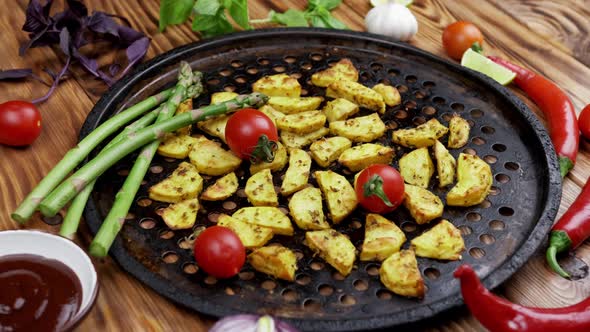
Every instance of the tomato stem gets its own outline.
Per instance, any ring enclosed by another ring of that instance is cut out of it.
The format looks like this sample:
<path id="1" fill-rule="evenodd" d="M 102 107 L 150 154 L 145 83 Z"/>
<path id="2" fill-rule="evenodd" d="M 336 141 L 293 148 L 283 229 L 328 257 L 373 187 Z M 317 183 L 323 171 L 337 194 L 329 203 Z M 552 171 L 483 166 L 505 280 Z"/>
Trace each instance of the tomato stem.
<path id="1" fill-rule="evenodd" d="M 251 155 L 250 158 L 251 163 L 255 164 L 261 161 L 261 160 L 265 162 L 269 163 L 273 161 L 275 156 L 274 152 L 277 150 L 278 146 L 276 142 L 269 140 L 268 136 L 263 134 L 259 138 L 258 142 Z"/>
<path id="2" fill-rule="evenodd" d="M 368 197 L 374 195 L 380 198 L 386 206 L 390 207 L 394 206 L 389 199 L 385 193 L 383 189 L 383 178 L 377 174 L 370 177 L 368 181 L 363 185 L 363 196 Z"/>
<path id="3" fill-rule="evenodd" d="M 478 53 L 483 54 L 483 49 L 482 45 L 478 42 L 477 41 L 473 43 L 471 47 L 472 50 Z"/>

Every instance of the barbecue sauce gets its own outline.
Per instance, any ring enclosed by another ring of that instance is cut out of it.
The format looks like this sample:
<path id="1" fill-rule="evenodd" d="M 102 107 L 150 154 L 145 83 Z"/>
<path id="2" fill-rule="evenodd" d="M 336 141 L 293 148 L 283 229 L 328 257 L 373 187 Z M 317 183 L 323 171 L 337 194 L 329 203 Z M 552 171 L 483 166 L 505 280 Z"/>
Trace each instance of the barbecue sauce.
<path id="1" fill-rule="evenodd" d="M 0 332 L 9 332 L 32 331 L 39 332 L 63 330 L 64 326 L 75 316 L 80 307 L 82 299 L 82 289 L 80 281 L 74 272 L 66 265 L 58 261 L 35 255 L 24 254 L 0 257 Z"/>

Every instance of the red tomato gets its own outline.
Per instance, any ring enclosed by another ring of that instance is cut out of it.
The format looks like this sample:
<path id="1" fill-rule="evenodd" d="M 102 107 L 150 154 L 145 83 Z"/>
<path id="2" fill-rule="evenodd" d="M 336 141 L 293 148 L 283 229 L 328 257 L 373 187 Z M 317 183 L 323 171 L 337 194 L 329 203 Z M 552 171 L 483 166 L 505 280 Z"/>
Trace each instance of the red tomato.
<path id="1" fill-rule="evenodd" d="M 226 125 L 225 135 L 226 141 L 231 150 L 242 159 L 248 159 L 254 162 L 261 161 L 271 162 L 274 158 L 274 150 L 276 150 L 276 143 L 278 140 L 278 133 L 276 127 L 270 118 L 260 111 L 253 109 L 242 109 L 233 114 L 229 119 Z"/>
<path id="2" fill-rule="evenodd" d="M 448 55 L 455 60 L 460 60 L 464 52 L 471 47 L 474 43 L 478 42 L 480 46 L 483 46 L 484 37 L 480 30 L 472 23 L 464 21 L 458 21 L 449 25 L 444 29 L 442 37 L 443 46 Z"/>
<path id="3" fill-rule="evenodd" d="M 245 249 L 239 238 L 231 229 L 220 226 L 213 226 L 206 229 L 201 233 L 197 237 L 194 244 L 194 256 L 199 267 L 209 274 L 217 278 L 229 278 L 235 275 L 239 272 L 245 261 L 246 256 Z"/>
<path id="4" fill-rule="evenodd" d="M 390 166 L 382 164 L 375 164 L 364 169 L 359 175 L 355 182 L 355 190 L 360 205 L 370 212 L 382 214 L 393 211 L 402 203 L 405 189 L 404 182 L 401 176 L 397 170 Z"/>
<path id="5" fill-rule="evenodd" d="M 4 103 L 0 104 L 0 144 L 4 144 L 12 146 L 24 146 L 29 145 L 34 142 L 36 138 L 40 135 L 41 129 L 41 115 L 37 108 L 31 103 L 24 101 L 9 101 Z"/>
<path id="6" fill-rule="evenodd" d="M 590 104 L 588 104 L 581 112 L 578 119 L 579 128 L 584 138 L 589 139 L 590 141 Z"/>

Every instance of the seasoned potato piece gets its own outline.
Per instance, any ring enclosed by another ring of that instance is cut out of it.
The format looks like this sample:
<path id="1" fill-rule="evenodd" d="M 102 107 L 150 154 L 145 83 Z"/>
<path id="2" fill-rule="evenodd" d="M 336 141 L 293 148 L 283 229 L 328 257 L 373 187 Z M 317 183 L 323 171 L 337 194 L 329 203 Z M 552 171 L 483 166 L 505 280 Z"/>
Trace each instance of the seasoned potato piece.
<path id="1" fill-rule="evenodd" d="M 340 156 L 343 152 L 351 147 L 352 143 L 349 139 L 344 137 L 337 136 L 335 137 L 325 138 L 318 140 L 311 145 L 310 148 L 311 155 L 317 164 L 323 167 L 327 167 Z"/>
<path id="2" fill-rule="evenodd" d="M 351 272 L 355 259 L 355 247 L 349 239 L 348 237 L 332 229 L 327 229 L 325 230 L 309 231 L 305 233 L 306 245 L 315 252 L 344 276 L 347 276 Z"/>
<path id="3" fill-rule="evenodd" d="M 179 104 L 178 108 L 176 110 L 175 114 L 179 114 L 184 113 L 191 111 L 193 106 L 192 103 L 192 98 L 189 98 Z M 193 126 L 189 125 L 178 129 L 175 133 L 178 135 L 190 135 L 192 127 Z"/>
<path id="4" fill-rule="evenodd" d="M 205 189 L 201 196 L 201 200 L 211 201 L 215 201 L 224 200 L 230 197 L 237 191 L 238 187 L 238 180 L 236 174 L 232 172 L 216 180 L 214 184 Z"/>
<path id="5" fill-rule="evenodd" d="M 195 166 L 187 162 L 181 162 L 169 177 L 149 188 L 149 197 L 154 200 L 164 202 L 174 203 L 182 201 L 186 199 L 197 197 L 203 186 L 203 180 L 199 174 Z"/>
<path id="6" fill-rule="evenodd" d="M 372 114 L 365 116 L 353 118 L 342 121 L 335 121 L 330 123 L 330 134 L 341 136 L 348 138 L 354 142 L 370 142 L 380 137 L 385 133 L 386 129 L 385 125 L 377 113 L 372 113 Z"/>
<path id="7" fill-rule="evenodd" d="M 278 246 L 269 246 L 260 248 L 248 255 L 248 261 L 255 270 L 272 276 L 277 278 L 289 281 L 295 281 L 295 272 L 297 268 L 297 261 L 295 253 L 286 247 L 276 245 Z"/>
<path id="8" fill-rule="evenodd" d="M 365 228 L 365 238 L 362 247 L 360 258 L 361 261 L 370 261 L 374 260 L 378 261 L 382 261 L 394 253 L 399 251 L 401 247 L 406 240 L 406 237 L 403 231 L 391 221 L 378 214 L 369 213 L 366 217 Z"/>
<path id="9" fill-rule="evenodd" d="M 339 163 L 345 166 L 352 171 L 359 171 L 373 164 L 390 164 L 393 158 L 394 152 L 392 148 L 383 146 L 378 144 L 366 143 L 348 149 L 343 152 L 338 159 Z"/>
<path id="10" fill-rule="evenodd" d="M 239 95 L 238 94 L 234 92 L 225 91 L 221 92 L 218 92 L 211 94 L 211 100 L 210 104 L 218 104 L 235 98 Z"/>
<path id="11" fill-rule="evenodd" d="M 281 131 L 280 138 L 283 143 L 286 147 L 290 149 L 295 148 L 301 148 L 305 147 L 309 145 L 318 139 L 330 133 L 328 128 L 323 127 L 318 130 L 310 133 L 301 135 L 293 133 L 286 131 Z"/>
<path id="12" fill-rule="evenodd" d="M 342 98 L 337 98 L 327 103 L 323 110 L 329 122 L 345 120 L 359 111 L 359 106 L 354 103 Z"/>
<path id="13" fill-rule="evenodd" d="M 398 295 L 422 298 L 425 294 L 424 282 L 419 270 L 415 254 L 413 250 L 401 250 L 401 251 L 394 253 L 383 262 L 379 271 L 381 282 L 390 290 Z"/>
<path id="14" fill-rule="evenodd" d="M 292 236 L 294 231 L 290 220 L 279 208 L 273 207 L 244 207 L 235 212 L 232 216 L 234 218 L 246 222 L 264 227 L 270 228 L 276 234 Z"/>
<path id="15" fill-rule="evenodd" d="M 259 112 L 260 111 L 269 117 L 275 126 L 277 125 L 277 121 L 281 118 L 285 116 L 286 115 L 276 110 L 272 107 L 267 104 L 259 108 Z"/>
<path id="16" fill-rule="evenodd" d="M 197 198 L 194 198 L 185 200 L 172 204 L 163 210 L 162 214 L 162 218 L 168 227 L 173 230 L 186 229 L 192 228 L 196 220 L 197 212 L 199 209 L 199 202 Z"/>
<path id="17" fill-rule="evenodd" d="M 280 191 L 282 195 L 287 196 L 300 190 L 307 185 L 311 166 L 311 159 L 309 155 L 306 151 L 299 149 L 290 149 L 289 166 L 285 174 Z"/>
<path id="18" fill-rule="evenodd" d="M 299 228 L 305 230 L 317 230 L 330 228 L 330 226 L 325 219 L 322 204 L 322 197 L 320 189 L 309 187 L 296 192 L 289 201 L 289 208 L 291 216 Z"/>
<path id="19" fill-rule="evenodd" d="M 245 188 L 246 195 L 250 203 L 255 206 L 278 206 L 278 198 L 274 188 L 272 175 L 270 169 L 264 169 L 252 175 L 247 181 Z"/>
<path id="20" fill-rule="evenodd" d="M 225 214 L 220 214 L 217 223 L 217 225 L 229 228 L 234 231 L 239 238 L 246 249 L 252 249 L 262 247 L 273 237 L 273 233 L 271 229 L 239 220 Z"/>
<path id="21" fill-rule="evenodd" d="M 242 160 L 235 155 L 233 153 L 222 148 L 218 143 L 206 139 L 193 146 L 189 154 L 189 158 L 192 164 L 194 164 L 199 172 L 203 174 L 216 176 L 223 175 L 232 172 L 240 166 Z"/>
<path id="22" fill-rule="evenodd" d="M 273 161 L 269 163 L 265 162 L 260 162 L 255 164 L 251 164 L 249 170 L 250 170 L 250 174 L 254 174 L 264 169 L 269 169 L 273 172 L 279 171 L 283 169 L 286 165 L 288 161 L 287 150 L 280 142 L 277 142 L 277 149 L 275 153 Z"/>
<path id="23" fill-rule="evenodd" d="M 488 164 L 477 156 L 461 153 L 458 158 L 457 173 L 457 184 L 447 193 L 446 200 L 447 204 L 453 206 L 471 206 L 481 203 L 488 195 L 493 181 L 491 169 Z"/>
<path id="24" fill-rule="evenodd" d="M 372 89 L 377 92 L 382 96 L 384 101 L 387 106 L 395 106 L 401 103 L 401 96 L 397 88 L 380 83 L 380 84 L 375 85 Z"/>
<path id="25" fill-rule="evenodd" d="M 161 155 L 167 157 L 179 159 L 183 159 L 187 157 L 193 145 L 198 144 L 199 140 L 198 138 L 195 138 L 188 135 L 180 135 L 170 134 L 172 135 L 167 135 L 165 140 L 158 146 L 157 152 Z"/>
<path id="26" fill-rule="evenodd" d="M 287 115 L 277 121 L 277 125 L 278 129 L 283 130 L 289 131 L 298 134 L 305 134 L 316 131 L 322 128 L 326 122 L 326 118 L 324 114 L 320 111 L 309 111 L 295 114 Z"/>
<path id="27" fill-rule="evenodd" d="M 270 97 L 267 105 L 272 107 L 276 110 L 285 114 L 293 114 L 316 110 L 317 110 L 323 100 L 323 97 Z"/>
<path id="28" fill-rule="evenodd" d="M 277 75 L 265 76 L 256 81 L 252 86 L 253 92 L 260 92 L 269 96 L 299 97 L 301 92 L 301 87 L 297 79 L 293 78 L 286 74 L 275 74 Z"/>
<path id="29" fill-rule="evenodd" d="M 440 198 L 426 189 L 407 184 L 405 186 L 403 205 L 409 210 L 411 216 L 413 217 L 417 224 L 423 224 L 441 216 L 443 213 L 444 206 Z"/>
<path id="30" fill-rule="evenodd" d="M 344 98 L 360 106 L 370 110 L 377 111 L 382 114 L 385 112 L 385 104 L 382 96 L 375 91 L 357 82 L 340 80 L 332 83 L 326 88 L 326 96 L 333 98 Z"/>
<path id="31" fill-rule="evenodd" d="M 437 140 L 433 148 L 437 164 L 437 170 L 439 182 L 439 187 L 444 187 L 453 183 L 455 175 L 456 161 L 452 155 L 448 151 L 444 146 L 444 145 Z"/>
<path id="32" fill-rule="evenodd" d="M 331 219 L 333 223 L 338 224 L 351 213 L 354 211 L 358 203 L 355 191 L 352 186 L 345 177 L 330 170 L 326 171 L 318 171 L 314 172 L 315 177 L 326 201 L 330 214 Z"/>
<path id="33" fill-rule="evenodd" d="M 322 87 L 326 87 L 330 84 L 334 82 L 339 80 L 358 81 L 358 72 L 350 60 L 345 58 L 339 61 L 331 67 L 323 71 L 317 72 L 312 75 L 312 84 L 318 86 Z"/>
<path id="34" fill-rule="evenodd" d="M 417 148 L 425 147 L 434 145 L 436 140 L 443 136 L 448 132 L 448 128 L 442 125 L 438 120 L 434 118 L 414 128 L 404 129 L 400 129 L 393 132 L 392 137 L 393 142 L 406 147 Z"/>
<path id="35" fill-rule="evenodd" d="M 412 151 L 400 158 L 399 163 L 399 167 L 400 173 L 405 182 L 414 185 L 424 188 L 427 188 L 431 177 L 434 172 L 434 165 L 431 159 L 427 148 L 423 147 Z"/>
<path id="36" fill-rule="evenodd" d="M 228 115 L 220 115 L 204 121 L 197 122 L 197 127 L 209 135 L 217 137 L 221 139 L 224 143 L 226 142 L 225 137 L 225 128 L 230 116 Z"/>
<path id="37" fill-rule="evenodd" d="M 448 148 L 460 148 L 464 146 L 468 142 L 469 138 L 470 126 L 468 122 L 459 115 L 455 114 L 449 122 L 449 131 Z"/>
<path id="38" fill-rule="evenodd" d="M 436 225 L 411 241 L 411 246 L 415 251 L 417 256 L 443 260 L 461 260 L 461 253 L 465 248 L 464 242 L 460 230 L 447 220 L 444 219 Z"/>

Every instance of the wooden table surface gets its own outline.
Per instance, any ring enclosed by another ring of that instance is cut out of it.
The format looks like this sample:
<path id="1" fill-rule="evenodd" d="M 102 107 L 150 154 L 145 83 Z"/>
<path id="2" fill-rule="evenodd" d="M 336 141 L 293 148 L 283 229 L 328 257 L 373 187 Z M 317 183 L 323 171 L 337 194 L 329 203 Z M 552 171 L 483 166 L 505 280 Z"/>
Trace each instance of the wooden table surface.
<path id="1" fill-rule="evenodd" d="M 444 27 L 457 20 L 469 20 L 479 26 L 485 36 L 486 53 L 504 57 L 547 76 L 567 91 L 579 112 L 590 100 L 590 0 L 507 0 L 471 1 L 416 0 L 411 9 L 419 21 L 419 31 L 410 44 L 446 58 L 441 45 L 441 34 Z M 15 229 L 21 227 L 10 219 L 9 214 L 49 169 L 59 161 L 66 151 L 75 145 L 78 132 L 88 112 L 107 88 L 74 65 L 71 76 L 61 84 L 50 100 L 39 106 L 43 117 L 43 133 L 33 145 L 25 149 L 17 149 L 0 146 L 0 230 Z M 96 263 L 100 278 L 100 292 L 97 303 L 77 331 L 206 331 L 215 320 L 174 305 L 122 271 L 111 259 Z M 590 278 L 573 281 L 565 280 L 550 272 L 541 253 L 537 255 L 496 291 L 511 300 L 522 304 L 548 307 L 572 304 L 590 295 Z M 153 38 L 147 58 L 199 39 L 188 24 L 169 28 L 163 33 L 158 32 L 159 1 L 149 0 L 105 1 L 87 0 L 88 7 L 128 17 L 133 27 Z M 22 58 L 18 56 L 18 47 L 27 37 L 20 29 L 25 19 L 26 0 L 2 0 L 0 13 L 1 69 L 31 67 L 39 74 L 45 66 L 56 70 L 62 65 L 58 49 L 44 48 L 32 49 Z M 590 174 L 590 144 L 582 142 L 577 165 L 564 181 L 560 216 L 573 201 Z M 0 83 L 0 102 L 16 99 L 30 100 L 43 94 L 47 88 L 38 82 Z M 333 13 L 353 30 L 364 30 L 363 18 L 370 8 L 367 0 L 347 0 Z M 429 324 L 428 331 L 475 331 L 484 329 L 464 310 Z M 249 2 L 250 18 L 264 18 L 271 9 L 279 12 L 291 8 L 304 8 L 306 0 L 258 0 Z M 37 216 L 23 228 L 39 228 L 57 232 L 59 226 L 47 226 Z M 587 242 L 576 251 L 576 256 L 590 263 L 590 246 Z M 90 239 L 89 231 L 83 226 L 75 241 L 86 247 Z M 513 89 L 538 114 L 538 109 L 517 90 Z M 56 1 L 60 7 L 64 1 Z"/>

